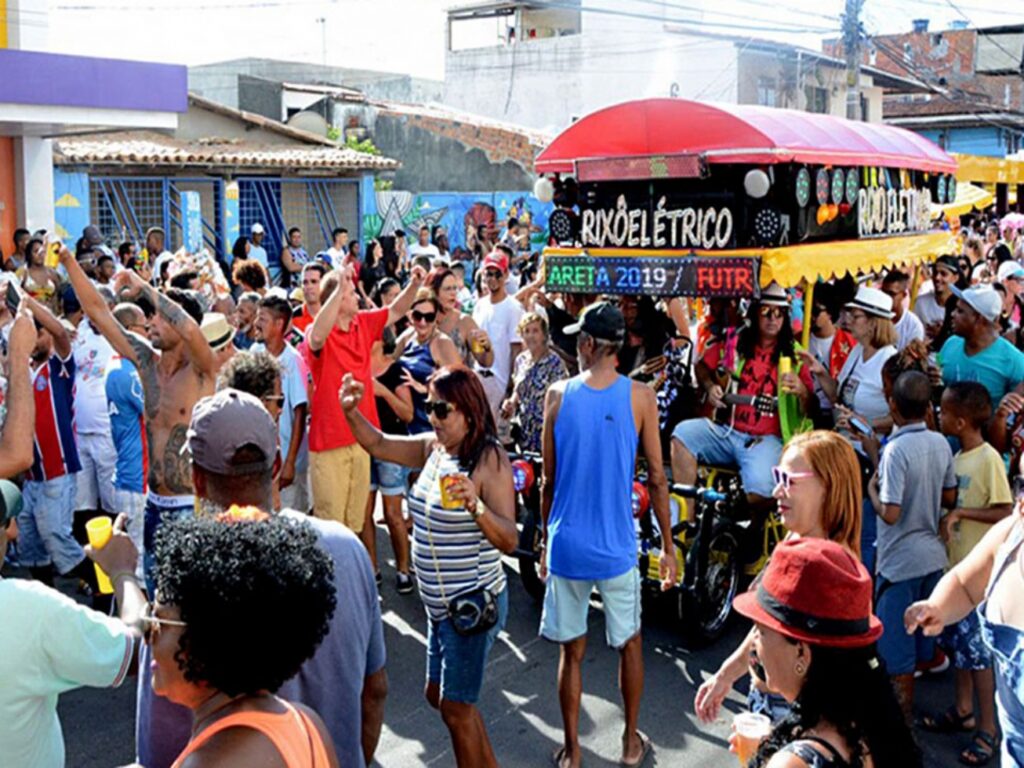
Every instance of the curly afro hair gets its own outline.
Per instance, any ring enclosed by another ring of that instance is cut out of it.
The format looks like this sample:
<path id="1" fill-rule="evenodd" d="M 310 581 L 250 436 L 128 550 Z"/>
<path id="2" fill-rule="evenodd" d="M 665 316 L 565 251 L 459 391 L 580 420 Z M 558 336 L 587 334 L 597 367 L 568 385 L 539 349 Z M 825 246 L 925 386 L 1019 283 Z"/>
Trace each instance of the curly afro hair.
<path id="1" fill-rule="evenodd" d="M 232 388 L 248 393 L 261 400 L 274 394 L 275 384 L 282 376 L 282 367 L 275 357 L 266 352 L 246 350 L 235 354 L 223 367 L 218 377 L 218 389 Z"/>
<path id="2" fill-rule="evenodd" d="M 303 522 L 277 516 L 260 521 L 224 522 L 208 518 L 186 518 L 165 524 L 159 531 L 155 548 L 157 592 L 161 603 L 178 606 L 185 625 L 175 657 L 186 680 L 192 683 L 204 683 L 231 696 L 275 690 L 296 674 L 326 635 L 336 604 L 332 559 L 323 550 L 313 529 Z"/>

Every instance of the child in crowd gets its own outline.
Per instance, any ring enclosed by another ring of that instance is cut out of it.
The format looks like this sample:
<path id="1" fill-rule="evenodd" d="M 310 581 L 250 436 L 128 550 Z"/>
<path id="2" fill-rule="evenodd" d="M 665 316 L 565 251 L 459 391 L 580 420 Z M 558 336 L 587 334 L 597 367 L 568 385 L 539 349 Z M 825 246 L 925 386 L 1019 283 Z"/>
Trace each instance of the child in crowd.
<path id="1" fill-rule="evenodd" d="M 902 631 L 904 610 L 914 602 L 926 599 L 940 579 L 947 564 L 946 550 L 939 534 L 939 523 L 942 507 L 952 508 L 956 499 L 956 480 L 951 449 L 944 437 L 927 429 L 926 419 L 930 406 L 931 385 L 928 376 L 917 371 L 908 371 L 897 377 L 888 401 L 895 428 L 883 450 L 876 478 L 869 484 L 869 494 L 878 517 L 875 610 L 886 629 L 878 645 L 909 724 L 911 720 L 915 667 L 918 659 L 931 659 L 934 655 L 934 641 L 922 636 L 909 636 Z"/>
<path id="2" fill-rule="evenodd" d="M 947 545 L 950 567 L 954 567 L 966 557 L 994 524 L 1011 513 L 1013 499 L 1004 464 L 998 451 L 983 439 L 982 430 L 992 413 L 991 398 L 986 388 L 977 382 L 958 382 L 947 387 L 942 396 L 940 425 L 943 434 L 958 438 L 961 449 L 953 460 L 959 488 L 956 507 L 941 520 L 941 534 Z M 955 670 L 955 703 L 941 715 L 922 717 L 922 727 L 939 732 L 974 731 L 971 743 L 961 752 L 961 763 L 982 766 L 990 761 L 996 750 L 995 687 L 991 653 L 983 641 L 977 613 L 972 611 L 962 620 L 946 628 L 941 641 L 952 659 Z M 977 710 L 973 704 L 977 693 Z"/>

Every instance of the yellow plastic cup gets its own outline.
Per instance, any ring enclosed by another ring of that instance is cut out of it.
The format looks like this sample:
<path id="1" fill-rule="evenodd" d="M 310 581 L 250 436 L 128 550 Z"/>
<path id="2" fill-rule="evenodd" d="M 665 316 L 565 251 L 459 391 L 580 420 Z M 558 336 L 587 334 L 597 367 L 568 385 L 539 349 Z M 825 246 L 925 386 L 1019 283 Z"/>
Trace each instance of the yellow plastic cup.
<path id="1" fill-rule="evenodd" d="M 102 549 L 111 539 L 113 534 L 111 518 L 104 516 L 99 516 L 89 520 L 86 524 L 86 531 L 89 543 L 94 549 Z M 98 565 L 94 564 L 100 594 L 113 594 L 113 586 L 108 576 Z"/>
<path id="2" fill-rule="evenodd" d="M 440 481 L 441 505 L 443 509 L 456 509 L 460 508 L 462 502 L 454 498 L 450 494 L 450 488 L 454 483 L 458 482 L 462 475 L 456 474 L 449 474 L 441 476 Z"/>
<path id="3" fill-rule="evenodd" d="M 787 356 L 780 356 L 778 364 L 778 371 L 781 376 L 792 372 L 792 359 Z"/>

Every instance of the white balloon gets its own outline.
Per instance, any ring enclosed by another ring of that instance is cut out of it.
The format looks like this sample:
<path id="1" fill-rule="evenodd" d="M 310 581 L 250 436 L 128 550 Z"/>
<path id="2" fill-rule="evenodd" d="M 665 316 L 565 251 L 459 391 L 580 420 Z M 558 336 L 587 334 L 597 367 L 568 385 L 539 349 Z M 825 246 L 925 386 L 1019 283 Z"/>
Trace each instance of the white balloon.
<path id="1" fill-rule="evenodd" d="M 533 193 L 535 198 L 544 203 L 552 202 L 554 194 L 554 186 L 552 181 L 546 177 L 539 177 L 535 183 Z"/>
<path id="2" fill-rule="evenodd" d="M 771 183 L 767 173 L 759 169 L 754 169 L 747 172 L 744 181 L 744 187 L 747 194 L 753 198 L 762 198 L 768 193 Z"/>

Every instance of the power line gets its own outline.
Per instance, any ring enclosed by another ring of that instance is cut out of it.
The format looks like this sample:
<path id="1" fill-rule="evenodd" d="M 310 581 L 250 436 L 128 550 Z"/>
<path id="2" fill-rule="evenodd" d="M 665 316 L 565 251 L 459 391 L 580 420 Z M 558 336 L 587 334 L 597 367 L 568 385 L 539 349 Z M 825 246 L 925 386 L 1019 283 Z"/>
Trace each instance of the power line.
<path id="1" fill-rule="evenodd" d="M 659 7 L 693 11 L 731 18 L 736 18 L 748 20 L 759 20 L 748 14 L 736 13 L 714 10 L 709 10 L 699 6 L 694 6 L 656 0 L 631 0 L 633 2 L 651 5 Z M 811 12 L 806 12 L 789 6 L 773 5 L 773 8 L 780 8 L 822 18 L 830 21 L 839 22 L 839 17 Z M 760 7 L 764 5 L 754 0 L 735 0 L 739 2 L 749 2 Z"/>

